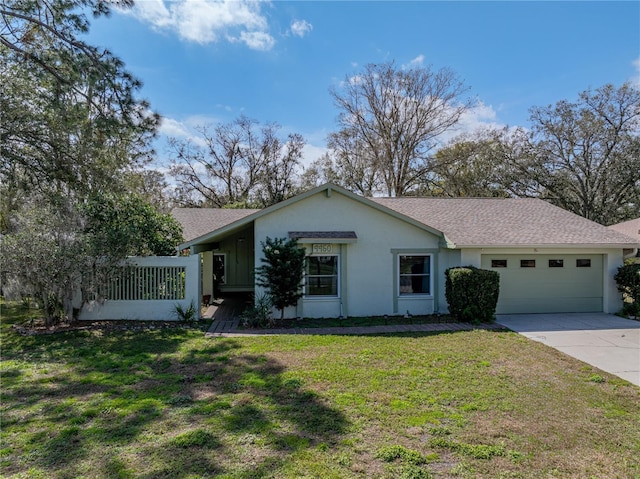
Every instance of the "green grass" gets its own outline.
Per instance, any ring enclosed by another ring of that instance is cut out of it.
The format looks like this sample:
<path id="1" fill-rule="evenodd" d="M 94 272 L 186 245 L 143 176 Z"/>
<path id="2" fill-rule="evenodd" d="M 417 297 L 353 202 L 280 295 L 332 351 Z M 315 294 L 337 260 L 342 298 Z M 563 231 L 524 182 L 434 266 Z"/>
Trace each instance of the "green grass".
<path id="1" fill-rule="evenodd" d="M 10 326 L 29 317 L 17 306 L 2 306 L 0 467 L 3 478 L 308 478 L 640 478 L 640 388 L 513 333 L 500 331 L 475 331 L 425 335 L 309 336 L 302 335 L 205 339 L 201 330 L 172 328 L 80 331 L 38 336 L 20 336 Z"/>

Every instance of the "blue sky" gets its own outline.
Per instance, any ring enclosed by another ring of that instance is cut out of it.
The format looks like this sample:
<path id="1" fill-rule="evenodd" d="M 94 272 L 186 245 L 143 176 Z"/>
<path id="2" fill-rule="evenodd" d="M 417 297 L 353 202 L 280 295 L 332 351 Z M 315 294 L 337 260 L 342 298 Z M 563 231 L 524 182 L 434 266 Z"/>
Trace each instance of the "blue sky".
<path id="1" fill-rule="evenodd" d="M 576 98 L 581 91 L 608 83 L 620 85 L 628 80 L 640 85 L 640 2 L 418 2 L 324 1 L 320 2 L 171 0 L 138 0 L 134 9 L 94 21 L 87 41 L 107 48 L 126 62 L 127 69 L 145 83 L 141 93 L 164 118 L 160 137 L 194 138 L 193 127 L 231 121 L 242 114 L 264 123 L 276 122 L 283 126 L 282 133 L 299 132 L 307 139 L 306 161 L 312 161 L 324 151 L 326 135 L 336 128 L 336 111 L 328 90 L 358 72 L 365 64 L 395 61 L 399 67 L 418 66 L 453 69 L 469 88 L 469 94 L 478 104 L 465 118 L 460 130 L 470 130 L 482 124 L 527 126 L 528 108 Z M 168 157 L 161 139 L 157 147 L 160 159 Z"/>

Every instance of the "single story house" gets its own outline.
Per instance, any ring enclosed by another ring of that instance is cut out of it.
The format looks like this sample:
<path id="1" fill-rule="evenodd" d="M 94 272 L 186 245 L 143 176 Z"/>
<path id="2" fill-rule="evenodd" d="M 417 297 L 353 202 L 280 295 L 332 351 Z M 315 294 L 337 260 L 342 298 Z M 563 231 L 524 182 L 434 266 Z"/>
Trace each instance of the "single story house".
<path id="1" fill-rule="evenodd" d="M 447 309 L 444 271 L 451 266 L 471 265 L 500 272 L 500 294 L 497 313 L 517 313 L 617 311 L 622 304 L 613 276 L 622 263 L 625 250 L 637 251 L 639 241 L 538 199 L 452 198 L 365 198 L 330 183 L 261 210 L 205 209 L 178 208 L 171 213 L 182 224 L 186 241 L 177 248 L 202 257 L 202 295 L 212 295 L 216 286 L 222 292 L 262 292 L 254 281 L 253 270 L 261 264 L 262 243 L 267 238 L 295 238 L 307 254 L 302 300 L 285 312 L 287 317 L 324 317 L 445 313 Z"/>
<path id="2" fill-rule="evenodd" d="M 635 219 L 609 226 L 610 229 L 617 231 L 635 239 L 636 243 L 640 243 L 640 217 Z M 640 251 L 639 249 L 636 256 L 640 257 Z M 633 252 L 627 252 L 627 254 L 631 254 Z"/>

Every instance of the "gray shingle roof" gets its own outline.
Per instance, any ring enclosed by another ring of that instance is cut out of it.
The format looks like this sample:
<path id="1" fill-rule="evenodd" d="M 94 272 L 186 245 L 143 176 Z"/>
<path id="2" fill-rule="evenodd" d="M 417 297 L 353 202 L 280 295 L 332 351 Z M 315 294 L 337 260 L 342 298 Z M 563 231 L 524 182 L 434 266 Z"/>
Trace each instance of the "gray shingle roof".
<path id="1" fill-rule="evenodd" d="M 449 240 L 457 246 L 505 246 L 562 245 L 629 245 L 629 238 L 608 228 L 538 199 L 451 198 L 427 198 L 404 197 L 400 198 L 370 198 L 375 202 L 443 232 Z"/>
<path id="2" fill-rule="evenodd" d="M 260 210 L 254 209 L 230 209 L 208 208 L 174 208 L 171 213 L 174 218 L 183 226 L 183 234 L 185 241 L 189 241 L 209 233 L 215 230 L 230 224 Z"/>
<path id="3" fill-rule="evenodd" d="M 466 198 L 429 198 L 404 197 L 400 198 L 359 198 L 364 202 L 372 201 L 423 225 L 444 233 L 448 241 L 457 247 L 542 246 L 590 246 L 633 247 L 638 241 L 612 228 L 608 228 L 538 199 Z M 182 224 L 185 241 L 190 241 L 229 225 L 262 210 L 175 208 L 171 214 Z M 297 198 L 293 198 L 270 208 L 285 207 Z M 321 191 L 321 186 L 308 194 Z M 330 185 L 339 192 L 340 188 Z M 345 191 L 346 195 L 357 197 Z"/>
<path id="4" fill-rule="evenodd" d="M 640 218 L 635 219 L 613 225 L 609 226 L 609 229 L 625 234 L 633 239 L 640 244 Z"/>

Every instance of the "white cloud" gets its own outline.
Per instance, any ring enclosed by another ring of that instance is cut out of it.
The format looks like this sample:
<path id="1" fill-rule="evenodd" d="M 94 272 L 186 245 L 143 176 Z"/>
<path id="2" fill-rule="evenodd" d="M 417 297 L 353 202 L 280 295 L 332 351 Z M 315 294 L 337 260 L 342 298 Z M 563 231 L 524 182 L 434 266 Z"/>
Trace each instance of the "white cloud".
<path id="1" fill-rule="evenodd" d="M 220 118 L 209 115 L 191 115 L 185 118 L 183 123 L 190 129 L 193 130 L 198 129 L 196 128 L 206 127 L 220 123 L 222 121 Z"/>
<path id="2" fill-rule="evenodd" d="M 363 83 L 364 79 L 365 78 L 361 75 L 354 75 L 352 76 L 347 79 L 349 85 L 357 85 Z M 339 83 L 341 87 L 345 87 L 347 84 L 343 81 Z"/>
<path id="3" fill-rule="evenodd" d="M 172 24 L 171 14 L 164 4 L 163 0 L 148 0 L 141 2 L 137 2 L 131 10 L 124 10 L 124 12 L 130 12 L 139 19 L 147 22 L 157 27 L 163 28 Z"/>
<path id="4" fill-rule="evenodd" d="M 268 51 L 275 45 L 275 41 L 273 37 L 267 33 L 258 31 L 254 31 L 252 32 L 240 32 L 240 39 L 232 39 L 232 41 L 240 41 L 246 44 L 250 48 L 255 50 Z"/>
<path id="5" fill-rule="evenodd" d="M 162 118 L 162 120 L 159 129 L 159 133 L 166 136 L 171 137 L 188 137 L 190 134 L 188 130 L 185 125 L 178 121 L 174 119 L 170 118 Z"/>
<path id="6" fill-rule="evenodd" d="M 319 146 L 308 143 L 303 147 L 302 154 L 302 158 L 301 163 L 305 169 L 309 167 L 312 163 L 322 157 L 329 150 L 324 146 Z"/>
<path id="7" fill-rule="evenodd" d="M 303 37 L 313 29 L 313 25 L 309 23 L 305 20 L 295 20 L 291 25 L 291 33 L 301 38 Z"/>
<path id="8" fill-rule="evenodd" d="M 276 42 L 268 32 L 268 24 L 266 18 L 262 13 L 262 5 L 266 3 L 247 0 L 177 0 L 173 1 L 159 0 L 145 0 L 137 2 L 131 10 L 125 10 L 142 21 L 161 31 L 173 31 L 183 40 L 202 44 L 215 43 L 224 38 L 245 43 L 250 48 L 261 50 L 270 50 Z"/>
<path id="9" fill-rule="evenodd" d="M 404 69 L 408 69 L 419 68 L 423 66 L 424 59 L 424 55 L 421 54 L 419 55 L 413 59 L 407 64 L 402 65 L 403 70 Z"/>
<path id="10" fill-rule="evenodd" d="M 492 106 L 487 105 L 480 101 L 479 103 L 464 113 L 463 114 L 460 120 L 460 128 L 466 131 L 471 131 L 479 127 L 484 126 L 496 127 L 503 126 L 495 122 L 497 116 L 496 112 Z"/>
<path id="11" fill-rule="evenodd" d="M 158 131 L 160 135 L 168 138 L 185 139 L 199 146 L 207 146 L 201 135 L 196 132 L 196 128 L 204 124 L 203 117 L 193 117 L 189 118 L 184 121 L 180 121 L 172 118 L 163 117 Z"/>
<path id="12" fill-rule="evenodd" d="M 438 139 L 443 145 L 458 135 L 466 133 L 471 133 L 480 129 L 488 128 L 493 129 L 503 128 L 505 125 L 497 121 L 497 114 L 495 110 L 491 105 L 487 105 L 480 101 L 477 104 L 463 113 L 458 123 L 455 127 L 439 136 Z"/>

